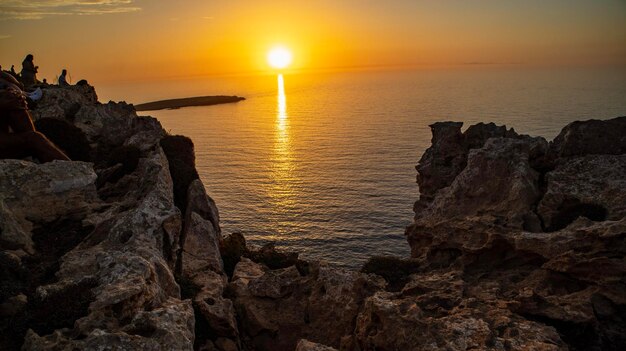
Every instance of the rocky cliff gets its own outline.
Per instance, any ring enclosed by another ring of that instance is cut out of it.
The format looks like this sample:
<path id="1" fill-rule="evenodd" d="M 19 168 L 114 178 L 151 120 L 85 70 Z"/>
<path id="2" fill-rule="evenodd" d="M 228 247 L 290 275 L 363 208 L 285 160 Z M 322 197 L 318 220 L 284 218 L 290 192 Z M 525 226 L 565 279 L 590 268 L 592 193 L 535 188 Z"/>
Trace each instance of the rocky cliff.
<path id="1" fill-rule="evenodd" d="M 0 160 L 0 263 L 0 315 L 0 349 L 49 350 L 105 349 L 128 350 L 190 350 L 200 342 L 219 341 L 223 344 L 237 344 L 237 329 L 232 303 L 221 296 L 227 282 L 219 254 L 220 228 L 217 208 L 206 192 L 195 171 L 193 145 L 188 138 L 166 135 L 156 118 L 137 116 L 132 106 L 124 103 L 99 104 L 93 87 L 81 85 L 64 88 L 49 87 L 32 111 L 36 126 L 77 161 L 41 164 L 18 160 Z M 207 327 L 206 337 L 200 341 L 196 328 Z"/>
<path id="2" fill-rule="evenodd" d="M 483 330 L 485 337 L 479 348 L 517 348 L 525 344 L 544 349 L 597 350 L 620 350 L 626 347 L 626 153 L 626 117 L 604 121 L 594 120 L 570 123 L 550 144 L 544 139 L 524 136 L 493 124 L 472 125 L 462 134 L 461 123 L 444 122 L 432 125 L 432 145 L 420 160 L 418 181 L 422 195 L 415 205 L 415 222 L 406 232 L 415 263 L 434 280 L 447 275 L 454 277 L 454 299 L 447 305 L 440 305 L 437 320 L 466 314 L 475 320 L 474 327 Z"/>
<path id="3" fill-rule="evenodd" d="M 373 257 L 360 272 L 338 269 L 324 263 L 299 261 L 297 253 L 279 252 L 270 245 L 259 249 L 247 247 L 240 233 L 222 237 L 217 208 L 196 173 L 192 141 L 184 137 L 167 135 L 154 118 L 137 116 L 133 106 L 122 103 L 99 104 L 93 87 L 83 85 L 66 88 L 48 87 L 33 112 L 37 127 L 76 161 L 39 164 L 26 160 L 0 160 L 0 350 L 324 350 L 617 350 L 626 347 L 625 223 L 626 118 L 572 123 L 551 143 L 490 124 L 479 124 L 461 132 L 461 123 L 433 124 L 433 143 L 418 164 L 421 197 L 415 206 L 415 222 L 406 232 L 413 258 Z"/>

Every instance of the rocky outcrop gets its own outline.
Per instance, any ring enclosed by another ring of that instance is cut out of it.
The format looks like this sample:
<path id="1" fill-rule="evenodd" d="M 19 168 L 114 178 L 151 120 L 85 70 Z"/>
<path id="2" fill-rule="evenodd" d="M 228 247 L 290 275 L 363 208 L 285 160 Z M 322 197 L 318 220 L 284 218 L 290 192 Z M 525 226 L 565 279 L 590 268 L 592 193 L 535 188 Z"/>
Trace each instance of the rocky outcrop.
<path id="1" fill-rule="evenodd" d="M 83 133 L 93 151 L 84 156 L 91 162 L 57 161 L 41 165 L 28 161 L 0 160 L 0 259 L 2 263 L 0 291 L 0 349 L 47 350 L 99 349 L 158 350 L 193 350 L 200 326 L 207 342 L 213 342 L 226 348 L 238 343 L 237 326 L 231 301 L 221 298 L 221 292 L 226 283 L 218 248 L 220 239 L 219 218 L 214 202 L 208 197 L 199 179 L 188 185 L 189 200 L 184 213 L 175 203 L 172 177 L 167 156 L 159 144 L 165 133 L 156 119 L 137 116 L 132 106 L 124 103 L 99 104 L 93 87 L 82 85 L 65 88 L 48 87 L 32 113 L 36 120 L 59 120 L 51 124 L 62 138 L 64 123 L 73 126 L 72 134 Z M 210 325 L 200 324 L 198 317 L 204 310 L 199 301 L 208 305 Z M 175 267 L 182 267 L 180 274 L 176 274 Z"/>
<path id="2" fill-rule="evenodd" d="M 353 331 L 355 327 L 355 318 L 363 306 L 365 299 L 376 291 L 384 288 L 385 284 L 381 277 L 335 268 L 323 263 L 312 264 L 308 271 L 302 273 L 293 265 L 282 269 L 270 270 L 265 266 L 245 258 L 236 265 L 231 284 L 231 291 L 242 326 L 242 337 L 248 347 L 255 350 L 293 350 L 301 338 L 320 343 L 350 349 L 354 347 Z"/>
<path id="3" fill-rule="evenodd" d="M 549 145 L 542 139 L 520 136 L 510 131 L 497 134 L 489 132 L 473 133 L 488 137 L 484 143 L 467 143 L 471 129 L 495 128 L 477 125 L 460 134 L 460 124 L 433 124 L 433 145 L 420 161 L 418 183 L 427 187 L 415 208 L 415 221 L 406 231 L 415 264 L 423 273 L 412 276 L 420 282 L 443 279 L 448 288 L 437 287 L 437 321 L 455 318 L 443 324 L 444 330 L 429 325 L 439 337 L 447 335 L 446 329 L 463 320 L 462 314 L 473 320 L 460 329 L 473 334 L 467 347 L 479 348 L 601 350 L 623 349 L 626 345 L 626 289 L 624 283 L 626 245 L 625 188 L 626 170 L 624 162 L 626 117 L 605 121 L 575 122 L 565 127 L 559 136 Z M 388 304 L 420 303 L 427 289 L 420 286 L 417 297 L 406 297 L 412 283 L 407 283 L 401 296 L 382 298 Z M 430 169 L 431 165 L 448 165 L 447 174 L 451 175 L 445 183 L 433 184 L 428 177 L 442 171 Z M 436 341 L 438 347 L 464 348 L 447 344 L 452 338 Z M 406 320 L 386 323 L 398 327 Z M 389 318 L 398 318 L 402 313 L 391 312 Z M 444 291 L 457 291 L 450 298 Z M 441 149 L 452 150 L 449 155 Z M 414 313 L 405 318 L 416 318 Z M 383 340 L 378 345 L 390 343 Z"/>

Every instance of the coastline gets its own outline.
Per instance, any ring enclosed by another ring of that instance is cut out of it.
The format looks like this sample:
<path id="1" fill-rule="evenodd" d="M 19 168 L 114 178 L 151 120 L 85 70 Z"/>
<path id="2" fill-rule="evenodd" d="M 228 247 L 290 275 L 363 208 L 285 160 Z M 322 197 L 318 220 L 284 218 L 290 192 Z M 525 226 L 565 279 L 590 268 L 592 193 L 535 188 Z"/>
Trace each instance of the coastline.
<path id="1" fill-rule="evenodd" d="M 218 207 L 197 175 L 193 142 L 187 137 L 167 135 L 156 118 L 137 116 L 134 106 L 124 103 L 99 103 L 93 86 L 76 86 L 47 90 L 32 114 L 38 129 L 71 155 L 81 155 L 82 161 L 56 161 L 44 164 L 18 160 L 0 160 L 0 258 L 2 269 L 0 349 L 14 350 L 98 349 L 247 350 L 435 350 L 439 349 L 554 350 L 619 349 L 626 344 L 626 324 L 620 314 L 626 307 L 623 283 L 626 230 L 625 185 L 626 163 L 626 117 L 569 123 L 553 141 L 519 134 L 501 125 L 478 123 L 461 132 L 462 122 L 442 122 L 431 125 L 433 140 L 417 166 L 421 197 L 414 205 L 414 222 L 405 232 L 412 256 L 406 258 L 372 257 L 360 271 L 337 268 L 323 262 L 299 260 L 298 253 L 278 251 L 271 245 L 251 249 L 241 234 L 222 235 Z M 65 132 L 71 129 L 82 136 L 68 141 Z"/>

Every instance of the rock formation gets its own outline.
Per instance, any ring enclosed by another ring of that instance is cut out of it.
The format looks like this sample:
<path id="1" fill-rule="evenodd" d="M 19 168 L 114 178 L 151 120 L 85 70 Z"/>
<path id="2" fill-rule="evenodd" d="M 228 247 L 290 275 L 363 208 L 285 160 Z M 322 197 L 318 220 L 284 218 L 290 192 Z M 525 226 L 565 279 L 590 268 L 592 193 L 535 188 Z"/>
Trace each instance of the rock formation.
<path id="1" fill-rule="evenodd" d="M 511 130 L 495 134 L 493 125 L 475 125 L 462 134 L 459 123 L 437 123 L 433 125 L 433 145 L 424 155 L 418 166 L 420 187 L 425 184 L 427 192 L 415 205 L 415 223 L 406 230 L 413 257 L 424 273 L 413 277 L 418 285 L 450 275 L 444 281 L 457 294 L 441 317 L 448 318 L 466 314 L 475 320 L 473 327 L 484 326 L 487 337 L 475 347 L 482 348 L 516 348 L 514 344 L 522 342 L 531 349 L 617 350 L 626 348 L 626 286 L 625 281 L 626 197 L 626 117 L 604 121 L 575 122 L 565 127 L 553 142 L 518 135 Z M 429 177 L 444 173 L 450 175 L 445 182 L 434 183 Z M 420 288 L 416 299 L 422 299 L 425 288 Z M 411 289 L 409 282 L 403 290 Z M 469 142 L 478 135 L 477 142 Z M 449 156 L 444 150 L 453 150 Z"/>
<path id="2" fill-rule="evenodd" d="M 46 165 L 24 160 L 0 160 L 0 349 L 5 350 L 275 350 L 615 350 L 626 349 L 626 217 L 626 118 L 568 124 L 553 142 L 522 135 L 496 124 L 477 124 L 461 132 L 462 123 L 448 122 L 432 124 L 433 140 L 417 166 L 421 197 L 416 203 L 414 223 L 406 230 L 412 258 L 374 257 L 358 272 L 298 259 L 298 253 L 278 252 L 271 244 L 261 248 L 248 247 L 241 233 L 222 237 L 219 212 L 196 173 L 192 140 L 166 134 L 156 119 L 137 116 L 133 106 L 123 103 L 99 104 L 94 88 L 86 84 L 64 88 L 48 87 L 33 112 L 38 127 L 77 161 L 55 161 Z"/>
<path id="3" fill-rule="evenodd" d="M 199 180 L 170 173 L 168 158 L 160 145 L 175 137 L 167 136 L 156 119 L 137 116 L 132 106 L 124 103 L 99 104 L 93 87 L 81 85 L 64 88 L 49 87 L 33 111 L 34 121 L 49 120 L 59 121 L 45 124 L 57 126 L 67 124 L 79 129 L 90 150 L 85 156 L 91 163 L 58 161 L 40 165 L 28 161 L 0 160 L 0 257 L 1 265 L 0 306 L 0 349 L 49 350 L 97 349 L 106 346 L 112 349 L 143 350 L 192 350 L 199 339 L 196 329 L 203 326 L 204 344 L 219 340 L 218 345 L 237 345 L 239 341 L 232 303 L 220 297 L 226 282 L 218 249 L 221 236 L 217 209 Z M 85 142 L 75 143 L 63 133 L 63 128 L 55 127 L 56 137 L 67 139 L 57 143 L 72 155 L 73 148 L 85 148 Z M 184 210 L 175 204 L 174 188 L 188 190 Z"/>

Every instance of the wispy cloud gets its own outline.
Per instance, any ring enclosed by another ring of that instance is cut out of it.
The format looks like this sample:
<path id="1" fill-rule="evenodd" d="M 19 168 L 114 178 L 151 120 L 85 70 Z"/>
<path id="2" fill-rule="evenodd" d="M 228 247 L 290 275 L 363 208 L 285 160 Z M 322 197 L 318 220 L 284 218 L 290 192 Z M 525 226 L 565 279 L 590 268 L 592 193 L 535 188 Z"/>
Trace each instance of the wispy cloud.
<path id="1" fill-rule="evenodd" d="M 10 35 L 4 35 L 0 34 L 0 40 L 9 38 L 12 36 Z"/>
<path id="2" fill-rule="evenodd" d="M 3 1 L 0 5 L 0 20 L 16 19 L 20 20 L 35 19 L 40 19 L 52 16 L 75 15 L 95 15 L 134 12 L 141 9 L 134 5 L 132 0 L 41 0 L 37 1 L 27 0 L 9 0 Z"/>

